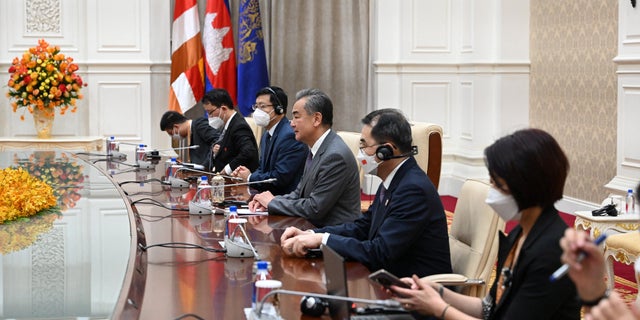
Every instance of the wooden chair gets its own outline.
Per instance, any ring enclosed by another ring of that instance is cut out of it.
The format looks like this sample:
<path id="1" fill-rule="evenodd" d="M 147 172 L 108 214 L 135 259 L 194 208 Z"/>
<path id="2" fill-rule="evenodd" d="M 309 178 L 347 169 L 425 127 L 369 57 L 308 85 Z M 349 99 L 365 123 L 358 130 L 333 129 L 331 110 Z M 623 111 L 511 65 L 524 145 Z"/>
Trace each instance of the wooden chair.
<path id="1" fill-rule="evenodd" d="M 614 283 L 615 285 L 613 264 L 614 260 L 629 265 L 634 264 L 640 257 L 640 233 L 635 231 L 626 233 L 612 235 L 607 237 L 605 244 L 604 257 L 606 262 L 607 278 L 609 288 L 614 288 Z M 638 272 L 635 271 L 636 283 L 640 285 Z M 640 301 L 640 293 L 635 300 Z M 639 266 L 635 266 L 636 270 Z"/>

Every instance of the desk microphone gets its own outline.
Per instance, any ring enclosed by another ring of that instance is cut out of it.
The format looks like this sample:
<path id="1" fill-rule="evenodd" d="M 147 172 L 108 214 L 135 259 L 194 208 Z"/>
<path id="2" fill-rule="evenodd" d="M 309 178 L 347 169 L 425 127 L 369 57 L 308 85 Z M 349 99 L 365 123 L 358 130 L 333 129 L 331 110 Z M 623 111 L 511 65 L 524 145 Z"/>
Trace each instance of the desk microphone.
<path id="1" fill-rule="evenodd" d="M 177 177 L 177 173 L 182 170 L 187 171 L 194 172 L 207 175 L 217 175 L 214 173 L 196 169 L 185 167 L 185 163 L 182 163 L 183 167 L 178 168 L 169 179 L 168 183 L 170 184 L 172 188 L 187 188 L 191 185 L 184 180 Z M 219 175 L 228 179 L 241 181 L 242 178 L 223 175 Z M 240 185 L 238 184 L 228 185 L 231 186 Z M 267 180 L 262 182 L 268 182 Z M 271 179 L 266 179 L 269 180 Z"/>
<path id="2" fill-rule="evenodd" d="M 247 234 L 242 224 L 246 223 L 248 219 L 240 218 L 233 219 L 229 219 L 229 222 L 235 224 L 236 226 L 234 230 L 229 230 L 229 237 L 225 238 L 224 240 L 226 252 L 226 257 L 239 258 L 243 258 L 254 257 L 258 260 L 260 259 L 259 255 L 251 243 Z M 237 238 L 231 236 L 235 234 L 235 230 L 240 230 L 242 235 L 240 239 L 235 239 Z"/>
<path id="3" fill-rule="evenodd" d="M 301 302 L 306 302 L 311 297 L 321 299 L 319 298 L 330 300 L 345 301 L 355 303 L 361 303 L 380 306 L 397 309 L 399 311 L 405 311 L 399 302 L 391 299 L 385 300 L 377 300 L 357 298 L 315 293 L 296 291 L 281 289 L 277 289 L 269 292 L 260 300 L 257 310 L 253 309 L 253 316 L 257 316 L 257 319 L 261 319 L 262 311 L 265 301 L 267 301 L 270 296 L 277 294 L 281 294 L 301 296 L 304 298 Z M 312 307 L 310 306 L 301 305 L 301 311 L 305 314 L 319 316 L 324 313 L 324 309 L 320 310 L 313 310 L 313 312 L 322 312 L 318 314 L 305 313 L 311 310 L 305 310 L 305 307 Z M 311 300 L 312 304 L 317 302 Z"/>
<path id="4" fill-rule="evenodd" d="M 200 199 L 199 195 L 200 195 L 201 190 L 208 189 L 213 189 L 215 187 L 207 184 L 206 186 L 200 186 L 192 199 L 189 203 L 189 213 L 193 215 L 204 215 L 213 214 L 214 208 L 210 201 L 206 201 L 200 202 L 194 200 Z M 262 183 L 271 183 L 277 181 L 276 177 L 259 181 L 247 182 L 232 184 L 226 184 L 221 187 L 226 187 L 246 185 Z M 219 188 L 220 186 L 214 186 Z"/>

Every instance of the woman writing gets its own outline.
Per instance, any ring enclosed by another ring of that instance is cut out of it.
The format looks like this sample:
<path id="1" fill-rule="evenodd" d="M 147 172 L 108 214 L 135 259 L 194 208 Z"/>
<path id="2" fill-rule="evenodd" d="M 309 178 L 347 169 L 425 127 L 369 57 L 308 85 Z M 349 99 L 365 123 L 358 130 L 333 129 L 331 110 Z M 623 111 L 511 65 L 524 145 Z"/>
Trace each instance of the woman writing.
<path id="1" fill-rule="evenodd" d="M 485 159 L 491 180 L 492 187 L 489 192 L 486 201 L 504 221 L 514 220 L 519 223 L 507 236 L 501 233 L 500 238 L 497 268 L 498 272 L 488 294 L 484 298 L 468 297 L 416 276 L 402 279 L 411 285 L 412 289 L 405 289 L 395 286 L 391 287 L 398 301 L 407 309 L 425 315 L 451 319 L 580 319 L 580 305 L 576 298 L 576 290 L 569 278 L 563 278 L 551 284 L 549 277 L 561 264 L 560 257 L 562 253 L 559 242 L 567 226 L 559 216 L 553 204 L 563 196 L 563 190 L 569 167 L 567 158 L 555 139 L 546 132 L 536 129 L 524 129 L 500 139 L 485 149 Z"/>

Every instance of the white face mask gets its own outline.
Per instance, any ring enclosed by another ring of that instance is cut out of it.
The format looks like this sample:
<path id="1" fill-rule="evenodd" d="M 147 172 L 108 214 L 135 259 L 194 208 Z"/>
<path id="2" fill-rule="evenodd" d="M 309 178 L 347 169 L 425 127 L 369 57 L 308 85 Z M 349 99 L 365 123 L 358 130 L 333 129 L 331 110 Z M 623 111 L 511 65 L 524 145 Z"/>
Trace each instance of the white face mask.
<path id="1" fill-rule="evenodd" d="M 208 118 L 209 124 L 210 126 L 217 130 L 220 130 L 223 126 L 224 125 L 224 121 L 219 117 Z"/>
<path id="2" fill-rule="evenodd" d="M 271 122 L 270 113 L 267 113 L 262 110 L 258 108 L 254 111 L 253 116 L 254 120 L 257 126 L 265 127 Z"/>
<path id="3" fill-rule="evenodd" d="M 516 220 L 520 220 L 521 214 L 518 209 L 517 203 L 512 195 L 507 195 L 501 192 L 497 188 L 491 187 L 487 195 L 485 202 L 505 221 Z"/>
<path id="4" fill-rule="evenodd" d="M 379 163 L 375 161 L 376 157 L 375 155 L 368 155 L 361 149 L 360 149 L 358 154 L 357 159 L 363 169 L 365 173 L 374 174 L 376 173 Z"/>

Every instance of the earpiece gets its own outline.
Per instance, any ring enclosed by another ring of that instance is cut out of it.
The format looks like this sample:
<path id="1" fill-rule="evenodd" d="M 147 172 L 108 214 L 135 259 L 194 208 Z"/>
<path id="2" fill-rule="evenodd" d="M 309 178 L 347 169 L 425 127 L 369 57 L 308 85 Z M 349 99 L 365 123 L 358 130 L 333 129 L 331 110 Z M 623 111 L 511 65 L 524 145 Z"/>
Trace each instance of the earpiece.
<path id="1" fill-rule="evenodd" d="M 383 146 L 379 146 L 376 150 L 376 157 L 381 160 L 384 161 L 389 160 L 393 158 L 393 151 L 391 146 L 387 145 L 381 145 Z"/>
<path id="2" fill-rule="evenodd" d="M 389 145 L 380 145 L 376 150 L 376 157 L 381 160 L 384 161 L 392 159 L 405 157 L 418 154 L 418 150 L 417 146 L 412 146 L 410 151 L 396 156 L 393 155 L 393 151 L 391 146 Z"/>
<path id="3" fill-rule="evenodd" d="M 318 317 L 322 316 L 325 312 L 326 308 L 330 305 L 325 301 L 317 297 L 309 296 L 305 296 L 301 299 L 300 306 L 300 310 L 302 314 L 314 317 Z"/>
<path id="4" fill-rule="evenodd" d="M 270 87 L 265 87 L 266 91 L 267 90 L 274 96 L 277 103 L 277 104 L 278 105 L 274 106 L 274 110 L 277 115 L 280 115 L 284 113 L 284 108 L 275 91 Z"/>

